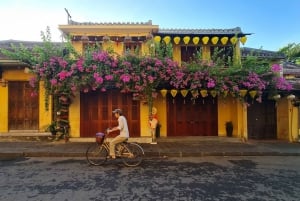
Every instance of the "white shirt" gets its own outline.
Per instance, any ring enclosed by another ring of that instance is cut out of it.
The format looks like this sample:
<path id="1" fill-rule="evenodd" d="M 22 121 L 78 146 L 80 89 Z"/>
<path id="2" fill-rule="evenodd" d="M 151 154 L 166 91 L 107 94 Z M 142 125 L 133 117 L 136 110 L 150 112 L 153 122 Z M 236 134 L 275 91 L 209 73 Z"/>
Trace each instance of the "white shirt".
<path id="1" fill-rule="evenodd" d="M 120 131 L 120 135 L 118 136 L 129 138 L 129 131 L 126 118 L 123 116 L 119 116 L 118 121 L 118 128 Z"/>

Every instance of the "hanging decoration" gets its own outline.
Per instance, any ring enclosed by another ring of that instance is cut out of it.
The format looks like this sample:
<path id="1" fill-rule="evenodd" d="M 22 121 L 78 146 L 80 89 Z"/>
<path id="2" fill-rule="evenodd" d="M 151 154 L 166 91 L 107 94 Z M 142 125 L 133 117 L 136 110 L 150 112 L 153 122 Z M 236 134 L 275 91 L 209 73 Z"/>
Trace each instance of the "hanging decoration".
<path id="1" fill-rule="evenodd" d="M 171 38 L 170 36 L 165 36 L 163 39 L 163 40 L 168 46 L 169 42 L 170 44 Z"/>
<path id="2" fill-rule="evenodd" d="M 167 93 L 167 89 L 161 89 L 160 92 L 163 98 L 166 98 Z"/>
<path id="3" fill-rule="evenodd" d="M 176 45 L 178 45 L 180 42 L 181 38 L 177 36 L 176 37 L 175 36 L 173 40 Z"/>
<path id="4" fill-rule="evenodd" d="M 214 99 L 217 95 L 217 91 L 215 90 L 211 90 L 210 93 L 213 98 L 213 105 L 214 103 Z"/>
<path id="5" fill-rule="evenodd" d="M 252 99 L 252 104 L 253 102 L 253 101 L 257 94 L 257 91 L 255 90 L 251 90 L 250 89 L 249 94 Z"/>
<path id="6" fill-rule="evenodd" d="M 257 94 L 257 91 L 255 90 L 251 90 L 250 92 L 249 90 L 249 95 L 250 95 L 253 100 Z"/>
<path id="7" fill-rule="evenodd" d="M 190 39 L 190 37 L 189 36 L 185 36 L 183 39 L 185 45 L 187 45 L 189 43 Z"/>
<path id="8" fill-rule="evenodd" d="M 211 90 L 210 93 L 213 98 L 215 98 L 217 95 L 217 91 L 215 90 Z"/>
<path id="9" fill-rule="evenodd" d="M 103 37 L 103 42 L 108 42 L 110 39 L 110 37 L 106 35 Z"/>
<path id="10" fill-rule="evenodd" d="M 221 93 L 223 93 L 223 97 L 226 98 L 228 94 L 228 90 L 225 90 Z"/>
<path id="11" fill-rule="evenodd" d="M 219 37 L 215 36 L 211 39 L 213 45 L 216 45 L 218 43 L 219 39 Z"/>
<path id="12" fill-rule="evenodd" d="M 203 37 L 202 40 L 203 44 L 207 45 L 206 44 L 208 43 L 209 39 L 209 37 L 207 36 Z"/>
<path id="13" fill-rule="evenodd" d="M 206 89 L 202 89 L 201 91 L 200 89 L 200 93 L 203 98 L 207 97 L 208 95 L 208 91 Z"/>
<path id="14" fill-rule="evenodd" d="M 159 43 L 161 41 L 161 37 L 159 36 L 155 36 L 154 39 L 155 42 Z"/>
<path id="15" fill-rule="evenodd" d="M 226 45 L 228 41 L 228 37 L 222 37 L 221 39 L 221 43 L 224 45 Z"/>
<path id="16" fill-rule="evenodd" d="M 235 36 L 230 39 L 230 40 L 233 45 L 235 45 L 236 44 L 238 40 L 236 36 Z"/>
<path id="17" fill-rule="evenodd" d="M 200 39 L 200 38 L 196 36 L 195 38 L 194 36 L 192 40 L 195 46 L 196 45 L 199 43 Z"/>
<path id="18" fill-rule="evenodd" d="M 241 43 L 244 45 L 246 43 L 247 39 L 247 38 L 248 37 L 244 36 L 240 38 Z"/>
<path id="19" fill-rule="evenodd" d="M 180 91 L 181 94 L 184 98 L 184 105 L 185 103 L 185 97 L 187 96 L 188 92 L 188 90 L 187 89 L 183 89 L 181 90 Z"/>
<path id="20" fill-rule="evenodd" d="M 243 89 L 239 90 L 239 94 L 243 99 L 247 93 L 247 90 L 246 89 Z"/>
<path id="21" fill-rule="evenodd" d="M 174 99 L 176 96 L 178 91 L 176 89 L 172 89 L 171 92 L 171 94 L 173 98 L 173 102 L 174 104 Z"/>
<path id="22" fill-rule="evenodd" d="M 193 104 L 195 104 L 195 99 L 198 98 L 199 94 L 198 90 L 197 89 L 193 89 L 191 92 L 193 101 Z"/>

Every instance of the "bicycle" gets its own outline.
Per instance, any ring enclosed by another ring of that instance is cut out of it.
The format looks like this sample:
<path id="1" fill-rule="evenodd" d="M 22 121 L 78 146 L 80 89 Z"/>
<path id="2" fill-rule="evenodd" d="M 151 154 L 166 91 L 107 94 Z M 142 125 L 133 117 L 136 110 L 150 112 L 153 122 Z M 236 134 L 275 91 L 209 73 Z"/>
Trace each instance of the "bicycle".
<path id="1" fill-rule="evenodd" d="M 126 141 L 120 143 L 116 145 L 116 158 L 121 158 L 124 165 L 129 166 L 127 167 L 132 167 L 140 165 L 143 160 L 144 155 L 144 151 L 142 147 L 136 143 L 134 142 L 130 142 Z M 108 134 L 101 133 L 97 133 L 96 136 L 96 143 L 93 144 L 87 148 L 86 154 L 86 158 L 89 164 L 96 166 L 99 166 L 103 164 L 107 161 L 109 154 L 109 143 L 107 140 Z"/>

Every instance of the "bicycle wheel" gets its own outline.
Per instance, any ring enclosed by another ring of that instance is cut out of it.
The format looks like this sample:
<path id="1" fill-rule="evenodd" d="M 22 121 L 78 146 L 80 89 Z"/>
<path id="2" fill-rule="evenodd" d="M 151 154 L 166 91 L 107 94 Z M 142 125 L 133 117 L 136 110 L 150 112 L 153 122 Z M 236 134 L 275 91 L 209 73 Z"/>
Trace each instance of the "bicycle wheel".
<path id="1" fill-rule="evenodd" d="M 131 167 L 140 165 L 143 160 L 144 155 L 144 151 L 141 146 L 135 143 L 124 143 L 123 146 L 124 146 L 121 151 L 121 156 L 123 163 L 127 166 L 131 166 Z"/>
<path id="2" fill-rule="evenodd" d="M 89 147 L 88 148 L 86 152 L 86 158 L 89 164 L 97 166 L 101 165 L 106 162 L 108 154 L 108 152 L 105 146 L 104 145 L 100 145 L 96 143 L 95 143 Z"/>

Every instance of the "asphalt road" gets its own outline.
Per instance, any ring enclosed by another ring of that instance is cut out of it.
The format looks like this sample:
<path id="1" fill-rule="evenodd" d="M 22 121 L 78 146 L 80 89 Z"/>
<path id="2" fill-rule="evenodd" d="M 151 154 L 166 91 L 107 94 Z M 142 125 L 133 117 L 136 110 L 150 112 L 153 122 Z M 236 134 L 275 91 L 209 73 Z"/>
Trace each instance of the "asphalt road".
<path id="1" fill-rule="evenodd" d="M 108 200 L 139 200 L 143 201 L 152 200 L 174 201 L 193 200 L 231 200 L 263 200 L 298 201 L 300 197 L 300 157 L 268 157 L 196 157 L 174 158 L 151 158 L 143 162 L 141 166 L 132 168 L 126 167 L 119 160 L 109 161 L 105 166 L 89 166 L 84 158 L 25 158 L 0 160 L 0 200 L 10 201 L 27 200 L 41 200 L 46 201 L 50 200 L 63 201 Z"/>

